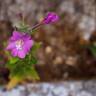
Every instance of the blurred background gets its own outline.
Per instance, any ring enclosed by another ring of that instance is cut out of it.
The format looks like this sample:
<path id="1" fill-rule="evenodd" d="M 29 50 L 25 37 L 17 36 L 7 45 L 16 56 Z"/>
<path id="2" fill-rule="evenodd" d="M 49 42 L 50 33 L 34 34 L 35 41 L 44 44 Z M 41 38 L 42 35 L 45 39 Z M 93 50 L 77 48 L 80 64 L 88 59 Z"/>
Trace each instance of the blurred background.
<path id="1" fill-rule="evenodd" d="M 9 74 L 8 70 L 4 68 L 5 63 L 6 65 L 7 58 L 4 54 L 4 43 L 10 37 L 15 25 L 17 25 L 20 20 L 20 18 L 18 14 L 21 13 L 23 14 L 25 18 L 25 22 L 31 26 L 38 23 L 47 13 L 48 12 L 53 11 L 51 12 L 55 12 L 60 16 L 60 20 L 55 24 L 45 26 L 41 27 L 36 31 L 39 31 L 35 34 L 34 39 L 42 42 L 42 46 L 38 51 L 37 53 L 38 63 L 35 67 L 41 79 L 40 82 L 47 82 L 51 81 L 51 82 L 55 81 L 72 80 L 90 79 L 96 77 L 96 59 L 92 54 L 88 48 L 84 47 L 85 46 L 93 44 L 93 43 L 96 44 L 96 0 L 4 0 L 0 0 L 0 78 L 1 76 L 0 82 L 4 82 L 5 83 L 8 79 L 8 74 Z M 81 95 L 84 96 L 92 96 L 90 95 Z M 61 95 L 64 96 L 68 96 L 66 95 Z M 76 96 L 74 95 L 69 95 L 72 96 Z M 47 95 L 50 96 L 52 96 L 51 95 Z M 57 96 L 59 96 L 60 95 L 56 95 Z"/>

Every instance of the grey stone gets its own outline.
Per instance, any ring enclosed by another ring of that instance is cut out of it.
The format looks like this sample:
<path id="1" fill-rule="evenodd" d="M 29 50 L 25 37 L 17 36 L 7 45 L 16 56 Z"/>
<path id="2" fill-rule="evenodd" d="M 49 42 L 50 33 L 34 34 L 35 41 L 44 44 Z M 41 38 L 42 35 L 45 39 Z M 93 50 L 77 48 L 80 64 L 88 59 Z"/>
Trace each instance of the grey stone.
<path id="1" fill-rule="evenodd" d="M 95 80 L 91 80 L 87 81 L 81 80 L 83 81 L 67 81 L 63 82 L 51 83 L 39 83 L 35 84 L 37 83 L 33 84 L 34 83 L 23 85 L 21 87 L 21 85 L 16 88 L 15 88 L 10 91 L 2 91 L 2 87 L 0 90 L 0 96 L 96 96 L 96 82 Z"/>

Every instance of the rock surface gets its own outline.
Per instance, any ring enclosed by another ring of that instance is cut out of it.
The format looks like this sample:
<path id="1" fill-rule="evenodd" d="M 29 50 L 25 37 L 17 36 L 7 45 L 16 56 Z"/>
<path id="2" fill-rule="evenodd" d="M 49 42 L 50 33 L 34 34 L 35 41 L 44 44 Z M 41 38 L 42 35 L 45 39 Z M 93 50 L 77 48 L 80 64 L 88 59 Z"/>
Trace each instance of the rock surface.
<path id="1" fill-rule="evenodd" d="M 51 83 L 39 83 L 35 84 L 31 83 L 33 84 L 28 84 L 23 86 L 19 86 L 16 88 L 10 91 L 2 91 L 0 88 L 0 96 L 96 96 L 96 80 L 88 80 L 90 81 L 84 80 L 86 81 L 82 80 L 84 81 L 67 81 L 63 82 Z"/>

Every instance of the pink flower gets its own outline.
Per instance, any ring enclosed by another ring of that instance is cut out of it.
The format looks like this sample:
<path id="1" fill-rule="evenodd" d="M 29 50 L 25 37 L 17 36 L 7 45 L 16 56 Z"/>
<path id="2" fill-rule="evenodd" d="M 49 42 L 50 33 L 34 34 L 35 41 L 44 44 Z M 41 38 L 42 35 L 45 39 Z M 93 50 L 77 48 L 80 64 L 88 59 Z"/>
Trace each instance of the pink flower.
<path id="1" fill-rule="evenodd" d="M 39 23 L 33 26 L 30 30 L 33 30 L 45 24 L 55 23 L 55 22 L 59 20 L 59 17 L 56 13 L 52 12 L 48 12 L 47 16 Z"/>
<path id="2" fill-rule="evenodd" d="M 31 36 L 25 33 L 21 33 L 17 31 L 13 31 L 13 34 L 9 41 L 9 43 L 6 49 L 11 51 L 12 56 L 16 57 L 16 56 L 20 58 L 25 58 L 25 57 L 29 52 L 31 48 L 32 47 L 34 42 L 33 41 L 31 38 Z"/>
<path id="3" fill-rule="evenodd" d="M 44 17 L 43 23 L 48 24 L 53 23 L 59 20 L 59 16 L 55 13 L 53 12 L 49 12 L 45 18 Z"/>

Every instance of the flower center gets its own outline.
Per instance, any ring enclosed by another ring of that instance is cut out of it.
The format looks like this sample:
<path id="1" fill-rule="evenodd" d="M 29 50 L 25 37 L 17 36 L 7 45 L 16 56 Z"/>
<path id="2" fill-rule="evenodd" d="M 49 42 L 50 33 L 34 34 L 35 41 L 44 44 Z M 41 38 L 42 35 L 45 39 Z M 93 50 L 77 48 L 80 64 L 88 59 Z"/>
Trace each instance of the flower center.
<path id="1" fill-rule="evenodd" d="M 22 50 L 23 48 L 24 41 L 22 40 L 17 40 L 16 43 L 16 49 L 18 50 Z"/>

